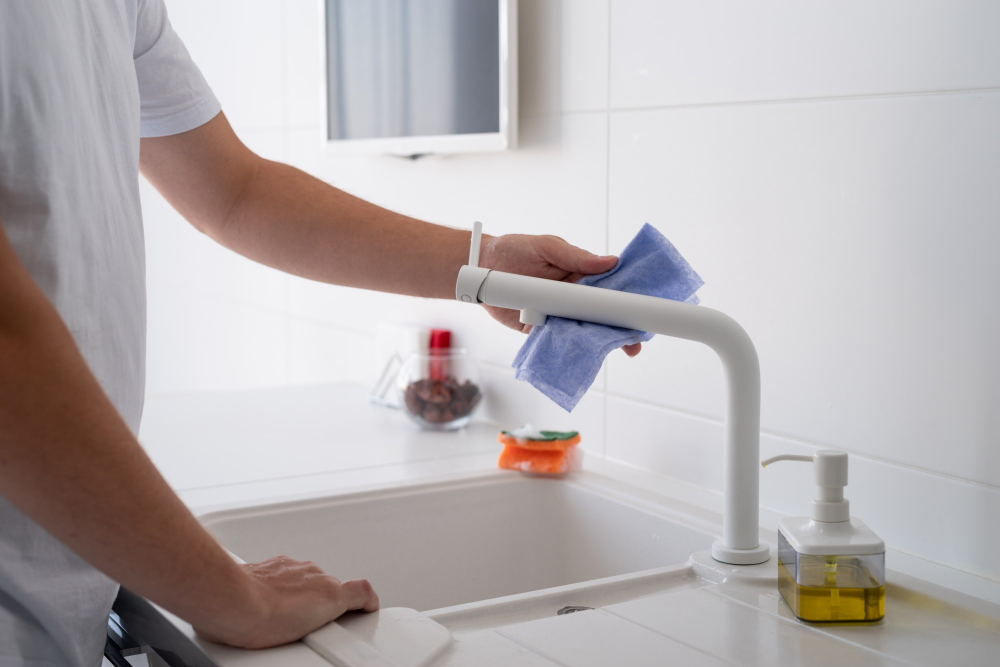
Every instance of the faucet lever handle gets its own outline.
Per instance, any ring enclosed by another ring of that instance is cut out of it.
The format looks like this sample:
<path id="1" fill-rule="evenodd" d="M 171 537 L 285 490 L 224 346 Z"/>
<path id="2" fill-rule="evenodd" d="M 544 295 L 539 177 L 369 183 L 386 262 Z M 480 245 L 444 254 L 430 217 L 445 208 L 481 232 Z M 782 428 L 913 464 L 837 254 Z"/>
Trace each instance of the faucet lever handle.
<path id="1" fill-rule="evenodd" d="M 481 247 L 482 227 L 482 222 L 476 221 L 473 225 L 471 240 L 469 260 L 468 265 L 474 267 L 478 267 Z"/>
<path id="2" fill-rule="evenodd" d="M 521 309 L 519 320 L 522 324 L 536 326 L 541 326 L 546 324 L 547 319 L 547 315 L 535 309 Z"/>
<path id="3" fill-rule="evenodd" d="M 473 225 L 471 237 L 469 260 L 468 264 L 460 268 L 456 284 L 456 300 L 468 303 L 482 303 L 478 296 L 491 270 L 479 266 L 482 235 L 482 222 L 476 221 Z"/>
<path id="4" fill-rule="evenodd" d="M 786 454 L 782 455 L 779 455 L 760 461 L 763 468 L 773 463 L 781 461 L 796 461 L 813 463 L 814 459 L 814 456 L 797 455 Z"/>

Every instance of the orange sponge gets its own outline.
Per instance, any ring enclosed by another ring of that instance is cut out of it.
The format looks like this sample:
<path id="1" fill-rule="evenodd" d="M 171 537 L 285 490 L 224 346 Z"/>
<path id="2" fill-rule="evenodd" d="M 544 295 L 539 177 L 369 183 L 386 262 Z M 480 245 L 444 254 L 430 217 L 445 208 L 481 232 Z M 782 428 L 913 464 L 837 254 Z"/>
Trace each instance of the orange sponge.
<path id="1" fill-rule="evenodd" d="M 530 473 L 553 475 L 561 474 L 579 469 L 582 462 L 582 452 L 576 447 L 581 438 L 577 432 L 561 432 L 541 431 L 529 436 L 504 431 L 499 434 L 498 441 L 505 445 L 498 462 L 499 467 Z"/>
<path id="2" fill-rule="evenodd" d="M 502 431 L 497 439 L 501 444 L 517 446 L 524 449 L 537 450 L 565 450 L 578 444 L 581 439 L 578 432 L 565 432 L 543 431 L 539 432 L 545 438 L 531 438 L 521 437 L 506 431 Z"/>

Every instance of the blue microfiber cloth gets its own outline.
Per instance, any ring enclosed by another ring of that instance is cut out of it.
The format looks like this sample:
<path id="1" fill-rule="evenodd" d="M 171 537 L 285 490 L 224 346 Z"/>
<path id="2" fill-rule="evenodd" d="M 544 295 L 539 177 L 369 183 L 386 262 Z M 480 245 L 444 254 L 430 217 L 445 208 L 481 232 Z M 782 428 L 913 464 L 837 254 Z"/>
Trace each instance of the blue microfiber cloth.
<path id="1" fill-rule="evenodd" d="M 513 362 L 516 379 L 528 382 L 567 411 L 572 411 L 596 378 L 605 357 L 612 351 L 625 345 L 648 341 L 653 337 L 651 333 L 549 316 L 545 325 L 534 327 Z M 675 247 L 657 230 L 647 223 L 623 251 L 615 268 L 605 273 L 582 277 L 580 284 L 653 296 L 697 304 L 696 292 L 704 283 Z"/>

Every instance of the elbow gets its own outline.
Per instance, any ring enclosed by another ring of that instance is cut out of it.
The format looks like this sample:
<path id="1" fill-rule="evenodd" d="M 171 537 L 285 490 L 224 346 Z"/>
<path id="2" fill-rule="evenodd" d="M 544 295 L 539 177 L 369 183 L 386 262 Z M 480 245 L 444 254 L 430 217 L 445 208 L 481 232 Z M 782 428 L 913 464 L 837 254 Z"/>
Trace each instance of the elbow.
<path id="1" fill-rule="evenodd" d="M 257 190 L 267 161 L 254 155 L 254 159 L 248 160 L 238 169 L 234 169 L 226 187 L 217 189 L 218 198 L 209 205 L 190 212 L 184 216 L 195 229 L 223 245 L 229 246 L 229 240 L 237 233 L 252 209 Z"/>

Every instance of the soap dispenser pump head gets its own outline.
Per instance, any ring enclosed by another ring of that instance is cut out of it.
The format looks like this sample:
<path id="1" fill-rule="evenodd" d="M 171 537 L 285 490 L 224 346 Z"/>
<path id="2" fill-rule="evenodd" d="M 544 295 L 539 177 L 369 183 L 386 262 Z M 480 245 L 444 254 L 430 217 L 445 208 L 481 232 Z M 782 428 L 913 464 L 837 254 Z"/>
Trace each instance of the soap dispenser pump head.
<path id="1" fill-rule="evenodd" d="M 819 450 L 812 456 L 788 455 L 780 455 L 761 461 L 764 467 L 775 462 L 788 460 L 793 461 L 812 462 L 814 466 L 814 478 L 816 486 L 816 497 L 812 500 L 810 516 L 813 520 L 828 523 L 848 521 L 850 517 L 849 502 L 844 496 L 843 488 L 848 484 L 848 453 L 836 450 Z"/>

